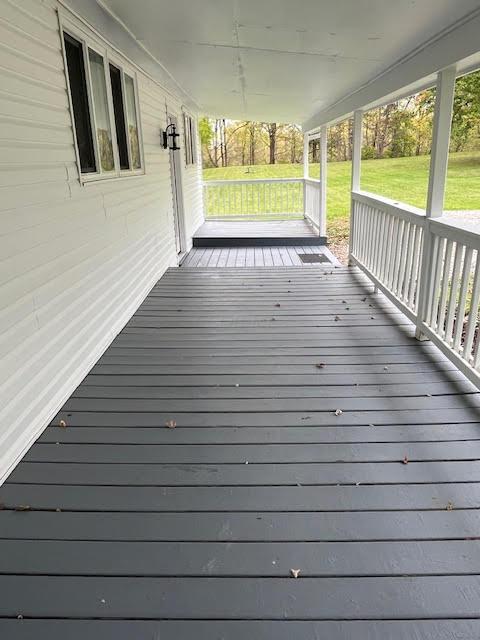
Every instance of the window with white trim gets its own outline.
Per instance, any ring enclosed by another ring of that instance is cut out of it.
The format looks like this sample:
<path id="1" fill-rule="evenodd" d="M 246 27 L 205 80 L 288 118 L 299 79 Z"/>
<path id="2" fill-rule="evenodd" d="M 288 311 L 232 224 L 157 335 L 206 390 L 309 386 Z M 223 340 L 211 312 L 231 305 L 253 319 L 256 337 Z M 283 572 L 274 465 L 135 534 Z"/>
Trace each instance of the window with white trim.
<path id="1" fill-rule="evenodd" d="M 93 179 L 115 177 L 140 173 L 142 169 L 141 141 L 139 128 L 138 99 L 135 74 L 109 58 L 107 50 L 70 31 L 64 30 L 63 35 L 66 66 L 80 173 L 83 181 Z"/>
<path id="2" fill-rule="evenodd" d="M 183 116 L 184 126 L 184 136 L 185 158 L 186 165 L 191 165 L 196 163 L 195 131 L 195 124 L 194 119 L 190 116 L 184 112 Z"/>

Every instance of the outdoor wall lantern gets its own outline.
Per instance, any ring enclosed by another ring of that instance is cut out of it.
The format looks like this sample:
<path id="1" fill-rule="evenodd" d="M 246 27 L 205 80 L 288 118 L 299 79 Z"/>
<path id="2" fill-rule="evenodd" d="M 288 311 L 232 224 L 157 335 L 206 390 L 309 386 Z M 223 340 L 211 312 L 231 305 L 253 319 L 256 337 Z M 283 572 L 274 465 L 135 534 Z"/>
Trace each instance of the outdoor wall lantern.
<path id="1" fill-rule="evenodd" d="M 174 123 L 170 123 L 162 133 L 163 141 L 163 149 L 169 149 L 175 152 L 181 148 L 177 144 L 177 139 L 181 136 L 176 130 L 176 126 Z"/>

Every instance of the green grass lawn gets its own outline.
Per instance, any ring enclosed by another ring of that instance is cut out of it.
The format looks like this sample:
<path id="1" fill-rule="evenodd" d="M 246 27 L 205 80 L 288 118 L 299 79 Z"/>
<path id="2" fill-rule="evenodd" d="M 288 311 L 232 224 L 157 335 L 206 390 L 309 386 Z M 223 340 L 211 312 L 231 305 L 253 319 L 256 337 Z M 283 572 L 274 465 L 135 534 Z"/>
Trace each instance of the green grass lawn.
<path id="1" fill-rule="evenodd" d="M 425 208 L 428 178 L 429 156 L 362 161 L 362 171 L 361 188 L 421 208 Z M 450 154 L 445 210 L 463 210 L 480 209 L 480 152 Z M 351 162 L 333 162 L 328 164 L 327 213 L 328 232 L 331 239 L 340 240 L 348 235 L 348 220 L 350 205 L 350 182 Z M 250 167 L 232 167 L 204 170 L 204 180 L 223 180 L 298 177 L 303 177 L 303 166 L 299 164 L 291 165 L 258 165 Z M 319 164 L 312 164 L 310 168 L 310 176 L 316 178 L 319 174 Z"/>

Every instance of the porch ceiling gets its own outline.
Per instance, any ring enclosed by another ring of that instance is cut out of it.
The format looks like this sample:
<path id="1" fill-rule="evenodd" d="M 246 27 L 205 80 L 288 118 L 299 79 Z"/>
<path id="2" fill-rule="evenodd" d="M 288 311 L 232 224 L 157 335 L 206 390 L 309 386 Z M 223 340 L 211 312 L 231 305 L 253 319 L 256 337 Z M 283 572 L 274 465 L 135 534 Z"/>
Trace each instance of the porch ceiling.
<path id="1" fill-rule="evenodd" d="M 345 0 L 334 2 L 327 0 L 197 0 L 135 0 L 96 0 L 103 6 L 115 14 L 149 52 L 161 62 L 205 113 L 215 116 L 273 121 L 303 122 L 372 80 L 398 61 L 479 7 L 479 0 Z"/>

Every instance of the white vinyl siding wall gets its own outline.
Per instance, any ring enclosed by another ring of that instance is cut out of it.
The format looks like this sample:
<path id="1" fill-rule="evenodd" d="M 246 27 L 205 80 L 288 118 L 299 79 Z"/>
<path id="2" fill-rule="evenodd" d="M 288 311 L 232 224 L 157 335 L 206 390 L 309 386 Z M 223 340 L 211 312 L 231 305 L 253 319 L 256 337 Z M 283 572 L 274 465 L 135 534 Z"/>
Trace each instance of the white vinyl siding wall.
<path id="1" fill-rule="evenodd" d="M 137 71 L 145 174 L 80 185 L 63 63 L 60 34 L 54 0 L 0 0 L 0 223 L 0 482 L 103 352 L 168 266 L 176 264 L 169 157 L 160 144 L 160 129 L 164 127 L 166 109 L 181 116 L 181 104 L 148 77 Z M 203 219 L 199 165 L 184 171 L 183 179 L 187 241 Z"/>

